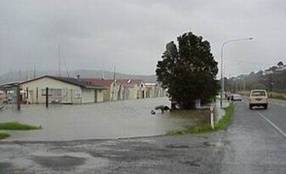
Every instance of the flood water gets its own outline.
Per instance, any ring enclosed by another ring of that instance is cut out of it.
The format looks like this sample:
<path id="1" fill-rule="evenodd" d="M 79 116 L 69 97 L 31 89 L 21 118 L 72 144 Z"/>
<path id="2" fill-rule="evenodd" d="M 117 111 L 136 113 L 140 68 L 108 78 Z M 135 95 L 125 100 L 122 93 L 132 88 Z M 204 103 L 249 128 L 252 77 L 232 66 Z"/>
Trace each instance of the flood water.
<path id="1" fill-rule="evenodd" d="M 170 105 L 168 98 L 154 98 L 148 99 L 122 101 L 82 105 L 50 105 L 47 110 L 44 105 L 22 105 L 21 111 L 16 110 L 9 107 L 3 111 L 0 112 L 0 122 L 13 121 L 17 121 L 24 123 L 43 126 L 41 130 L 21 131 L 9 131 L 11 137 L 5 140 L 42 141 L 59 141 L 68 140 L 91 139 L 98 139 L 121 138 L 159 135 L 164 134 L 169 131 L 187 126 L 191 126 L 196 120 L 190 113 L 178 112 L 171 113 L 167 112 L 163 114 L 157 110 L 155 115 L 153 115 L 149 112 L 156 106 L 161 105 Z"/>

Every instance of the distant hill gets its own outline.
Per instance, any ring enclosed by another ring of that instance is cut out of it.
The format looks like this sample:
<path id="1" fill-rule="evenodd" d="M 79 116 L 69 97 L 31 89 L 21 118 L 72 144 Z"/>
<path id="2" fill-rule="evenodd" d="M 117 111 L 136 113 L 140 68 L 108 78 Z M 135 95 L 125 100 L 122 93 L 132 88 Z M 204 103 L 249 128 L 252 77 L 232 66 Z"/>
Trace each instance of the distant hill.
<path id="1" fill-rule="evenodd" d="M 286 65 L 284 65 L 282 61 L 280 63 L 279 61 L 277 65 L 278 66 L 274 65 L 264 70 L 261 70 L 257 72 L 252 72 L 249 74 L 241 75 L 227 79 L 225 81 L 225 86 L 226 90 L 235 92 L 236 91 L 249 91 L 253 89 L 268 89 L 266 90 L 277 92 L 281 92 L 285 93 L 286 91 Z"/>
<path id="2" fill-rule="evenodd" d="M 35 77 L 37 77 L 45 75 L 53 75 L 58 76 L 58 73 L 55 71 L 39 71 L 35 73 L 32 71 L 21 71 L 15 72 L 16 71 L 12 72 L 6 73 L 0 76 L 0 84 L 6 83 L 9 82 L 23 81 L 32 79 Z M 61 76 L 77 77 L 75 76 L 80 75 L 80 78 L 96 78 L 113 79 L 114 73 L 109 71 L 93 70 L 75 70 L 70 72 L 69 73 L 69 74 L 63 72 L 62 71 Z M 145 82 L 156 82 L 156 75 L 134 75 L 119 73 L 115 73 L 115 78 L 118 79 L 139 79 L 144 81 Z"/>

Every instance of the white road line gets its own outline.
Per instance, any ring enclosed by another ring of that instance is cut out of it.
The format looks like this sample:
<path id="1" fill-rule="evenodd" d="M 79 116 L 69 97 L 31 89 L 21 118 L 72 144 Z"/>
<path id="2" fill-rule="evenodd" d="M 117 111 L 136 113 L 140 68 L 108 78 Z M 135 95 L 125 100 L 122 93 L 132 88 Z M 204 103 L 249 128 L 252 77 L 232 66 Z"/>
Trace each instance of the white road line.
<path id="1" fill-rule="evenodd" d="M 259 112 L 257 112 L 259 115 L 260 116 L 266 121 L 274 128 L 286 138 L 286 133 L 284 132 L 276 125 L 270 120 L 264 116 L 264 115 Z"/>

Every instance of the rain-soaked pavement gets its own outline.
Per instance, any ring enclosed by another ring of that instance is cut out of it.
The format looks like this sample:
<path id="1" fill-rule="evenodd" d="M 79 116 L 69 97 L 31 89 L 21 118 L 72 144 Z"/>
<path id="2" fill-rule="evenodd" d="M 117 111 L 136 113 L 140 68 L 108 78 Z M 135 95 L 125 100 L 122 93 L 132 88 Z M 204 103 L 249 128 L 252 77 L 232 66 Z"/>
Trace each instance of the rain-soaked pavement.
<path id="1" fill-rule="evenodd" d="M 32 143 L 31 142 L 19 143 L 12 143 L 4 142 L 0 143 L 0 173 L 14 173 L 29 174 L 36 173 L 63 174 L 80 173 L 84 174 L 95 173 L 142 173 L 146 174 L 155 173 L 187 173 L 218 173 L 220 170 L 220 163 L 222 159 L 223 143 L 217 141 L 222 136 L 214 134 L 210 137 L 205 135 L 197 136 L 188 135 L 186 136 L 171 137 L 167 136 L 131 139 L 109 140 L 85 140 L 69 142 Z"/>
<path id="2" fill-rule="evenodd" d="M 190 112 L 181 113 L 171 112 L 173 113 L 166 112 L 162 115 L 160 111 L 157 111 L 156 115 L 152 115 L 150 111 L 156 106 L 161 105 L 170 105 L 168 98 L 153 98 L 149 99 L 135 100 L 101 103 L 84 105 L 52 105 L 47 109 L 42 105 L 23 105 L 20 112 L 14 109 L 8 108 L 4 111 L 0 112 L 0 122 L 11 121 L 17 121 L 30 124 L 43 126 L 41 130 L 25 131 L 10 131 L 11 137 L 5 140 L 8 141 L 18 140 L 27 141 L 60 141 L 67 140 L 90 139 L 102 139 L 119 138 L 160 135 L 164 134 L 171 130 L 191 125 L 202 120 L 196 119 L 197 113 L 193 114 Z"/>
<path id="3" fill-rule="evenodd" d="M 157 173 L 171 174 L 176 173 L 180 173 L 187 174 L 191 173 L 236 174 L 286 174 L 286 137 L 281 133 L 286 131 L 282 120 L 286 120 L 285 114 L 286 110 L 286 102 L 279 103 L 275 101 L 271 105 L 268 111 L 258 110 L 250 111 L 245 103 L 241 102 L 236 102 L 236 109 L 233 122 L 227 130 L 207 134 L 176 136 L 163 136 L 144 138 L 118 139 L 116 140 L 88 140 L 57 142 L 0 142 L 0 173 L 19 173 L 23 174 L 40 173 L 62 174 L 79 173 L 140 173 L 144 174 Z M 265 120 L 265 117 L 278 127 L 283 132 L 280 132 Z M 273 114 L 279 114 L 279 117 Z"/>
<path id="4" fill-rule="evenodd" d="M 238 103 L 236 106 L 235 118 L 233 123 L 227 131 L 224 141 L 229 143 L 229 145 L 225 146 L 224 153 L 224 158 L 222 162 L 222 168 L 221 170 L 223 174 L 239 173 L 252 174 L 285 174 L 286 172 L 286 120 L 286 101 L 272 100 L 268 110 L 249 110 L 246 102 Z"/>

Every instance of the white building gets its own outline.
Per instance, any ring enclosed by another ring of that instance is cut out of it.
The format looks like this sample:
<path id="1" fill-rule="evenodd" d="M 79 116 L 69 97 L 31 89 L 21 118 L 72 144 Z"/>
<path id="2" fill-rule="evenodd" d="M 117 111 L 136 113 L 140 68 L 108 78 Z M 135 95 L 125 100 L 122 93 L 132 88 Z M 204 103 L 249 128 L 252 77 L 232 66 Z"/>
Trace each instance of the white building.
<path id="1" fill-rule="evenodd" d="M 145 85 L 146 94 L 146 98 L 161 97 L 167 96 L 166 95 L 166 90 L 165 90 L 157 83 L 145 83 L 144 87 Z"/>
<path id="2" fill-rule="evenodd" d="M 270 70 L 265 70 L 263 73 L 263 75 L 269 75 L 274 73 L 274 71 L 269 69 Z"/>
<path id="3" fill-rule="evenodd" d="M 146 98 L 145 90 L 143 81 L 142 80 L 130 79 L 118 79 L 120 80 L 116 80 L 116 81 L 119 85 L 120 86 L 118 94 L 118 100 L 128 100 L 139 99 Z"/>
<path id="4" fill-rule="evenodd" d="M 278 72 L 282 72 L 286 70 L 286 65 L 282 65 L 278 66 L 279 67 L 275 70 Z"/>
<path id="5" fill-rule="evenodd" d="M 46 103 L 46 90 L 48 87 L 48 95 L 49 103 L 77 104 L 103 102 L 103 92 L 105 88 L 101 86 L 96 86 L 92 85 L 85 81 L 79 79 L 62 77 L 48 76 L 43 76 L 38 78 L 23 82 L 19 84 L 21 91 L 21 98 L 23 102 L 30 103 Z"/>

